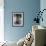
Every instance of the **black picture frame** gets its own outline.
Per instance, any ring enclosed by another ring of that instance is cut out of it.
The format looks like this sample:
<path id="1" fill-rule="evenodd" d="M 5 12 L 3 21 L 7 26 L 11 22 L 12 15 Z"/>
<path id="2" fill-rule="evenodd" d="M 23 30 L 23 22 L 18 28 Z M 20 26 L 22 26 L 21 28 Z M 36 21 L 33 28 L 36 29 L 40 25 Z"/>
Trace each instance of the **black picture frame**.
<path id="1" fill-rule="evenodd" d="M 12 12 L 12 27 L 24 27 L 24 12 Z"/>

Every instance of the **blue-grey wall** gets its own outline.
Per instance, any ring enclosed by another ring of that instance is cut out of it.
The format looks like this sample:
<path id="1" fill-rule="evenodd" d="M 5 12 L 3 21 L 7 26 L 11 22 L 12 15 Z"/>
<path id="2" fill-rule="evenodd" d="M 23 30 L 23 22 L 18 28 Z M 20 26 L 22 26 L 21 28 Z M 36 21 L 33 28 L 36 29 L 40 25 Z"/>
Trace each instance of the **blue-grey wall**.
<path id="1" fill-rule="evenodd" d="M 46 27 L 46 10 L 43 12 L 42 18 L 43 16 L 43 23 L 41 20 L 40 25 L 41 25 Z M 40 10 L 43 11 L 41 10 L 46 9 L 46 4 L 46 0 L 41 0 L 40 3 Z"/>
<path id="2" fill-rule="evenodd" d="M 4 4 L 5 8 L 4 6 L 4 34 L 5 38 L 4 36 L 5 40 L 10 41 L 17 41 L 21 38 L 25 36 L 30 30 L 31 32 L 32 26 L 32 21 L 35 16 L 36 18 L 36 16 L 35 12 L 39 11 L 40 7 L 40 0 L 4 0 L 5 3 Z M 12 12 L 24 12 L 24 27 L 12 27 Z"/>

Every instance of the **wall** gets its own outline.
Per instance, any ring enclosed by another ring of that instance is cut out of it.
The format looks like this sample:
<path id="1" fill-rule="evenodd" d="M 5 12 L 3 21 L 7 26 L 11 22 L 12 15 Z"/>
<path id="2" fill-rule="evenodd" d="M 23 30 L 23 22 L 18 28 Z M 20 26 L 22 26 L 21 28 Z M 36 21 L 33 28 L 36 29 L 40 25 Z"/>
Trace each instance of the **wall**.
<path id="1" fill-rule="evenodd" d="M 46 10 L 43 12 L 42 18 L 43 16 L 43 23 L 41 20 L 40 25 L 41 25 L 46 27 L 46 19 L 45 21 L 46 17 Z M 46 4 L 46 0 L 41 0 L 40 3 L 40 7 L 41 11 L 44 9 L 46 9 Z"/>
<path id="2" fill-rule="evenodd" d="M 36 12 L 38 12 L 40 8 L 40 0 L 4 0 L 4 37 L 5 35 L 4 39 L 8 41 L 17 41 L 21 38 L 25 36 L 30 30 L 31 32 L 32 26 L 32 21 L 34 17 L 36 17 L 35 11 Z M 12 27 L 12 12 L 15 12 L 13 11 L 18 12 L 24 12 L 24 27 Z"/>

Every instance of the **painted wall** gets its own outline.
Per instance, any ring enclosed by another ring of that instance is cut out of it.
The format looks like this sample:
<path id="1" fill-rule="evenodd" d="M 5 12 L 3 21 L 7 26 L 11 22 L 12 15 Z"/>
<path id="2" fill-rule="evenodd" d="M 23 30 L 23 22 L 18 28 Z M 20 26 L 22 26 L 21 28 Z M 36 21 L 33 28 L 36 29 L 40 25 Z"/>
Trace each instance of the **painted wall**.
<path id="1" fill-rule="evenodd" d="M 36 17 L 35 11 L 36 12 L 38 12 L 40 8 L 40 0 L 4 0 L 4 6 L 5 4 L 4 11 L 4 32 L 5 38 L 4 36 L 5 40 L 10 41 L 17 41 L 21 38 L 25 36 L 30 30 L 31 32 L 32 26 L 32 21 L 34 17 Z M 12 27 L 12 12 L 24 12 L 24 27 Z"/>
<path id="2" fill-rule="evenodd" d="M 40 3 L 40 7 L 41 11 L 44 9 L 46 9 L 46 0 L 41 0 Z M 42 16 L 44 20 L 43 19 L 43 23 L 41 20 L 40 25 L 45 26 L 46 26 L 46 19 L 45 21 L 46 17 L 46 10 L 44 11 Z"/>

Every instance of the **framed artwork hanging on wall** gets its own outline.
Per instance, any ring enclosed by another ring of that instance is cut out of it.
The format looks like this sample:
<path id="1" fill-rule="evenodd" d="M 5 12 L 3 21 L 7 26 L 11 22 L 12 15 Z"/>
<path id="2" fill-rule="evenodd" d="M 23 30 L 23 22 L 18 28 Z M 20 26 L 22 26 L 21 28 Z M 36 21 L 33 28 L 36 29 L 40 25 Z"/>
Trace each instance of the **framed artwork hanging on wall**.
<path id="1" fill-rule="evenodd" d="M 12 26 L 15 27 L 23 27 L 24 25 L 24 12 L 12 12 Z"/>

